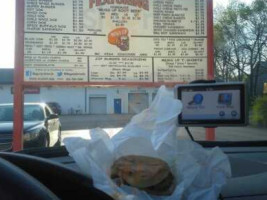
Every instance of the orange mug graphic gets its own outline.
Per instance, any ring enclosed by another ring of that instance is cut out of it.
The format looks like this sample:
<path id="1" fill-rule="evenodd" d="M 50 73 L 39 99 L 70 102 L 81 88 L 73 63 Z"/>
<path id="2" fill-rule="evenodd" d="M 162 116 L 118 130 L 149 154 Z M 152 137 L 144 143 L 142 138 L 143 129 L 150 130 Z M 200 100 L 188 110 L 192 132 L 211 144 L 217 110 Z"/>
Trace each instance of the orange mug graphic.
<path id="1" fill-rule="evenodd" d="M 108 42 L 113 45 L 116 45 L 122 51 L 128 51 L 129 49 L 129 41 L 128 32 L 129 32 L 127 28 L 120 27 L 122 28 L 117 28 L 111 31 L 108 35 Z"/>

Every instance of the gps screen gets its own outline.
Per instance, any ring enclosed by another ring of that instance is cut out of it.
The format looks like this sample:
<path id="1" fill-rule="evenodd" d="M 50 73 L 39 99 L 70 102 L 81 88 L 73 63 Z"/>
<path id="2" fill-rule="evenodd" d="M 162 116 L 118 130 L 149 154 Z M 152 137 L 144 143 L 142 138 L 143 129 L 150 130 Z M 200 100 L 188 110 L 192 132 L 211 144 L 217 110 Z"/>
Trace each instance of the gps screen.
<path id="1" fill-rule="evenodd" d="M 218 125 L 237 124 L 241 124 L 245 122 L 244 88 L 242 84 L 241 85 L 233 84 L 235 85 L 225 84 L 221 85 L 215 84 L 209 84 L 205 86 L 203 85 L 183 85 L 178 87 L 178 99 L 182 100 L 183 106 L 182 112 L 179 117 L 179 124 L 196 125 L 207 125 L 211 124 Z"/>
<path id="2" fill-rule="evenodd" d="M 214 92 L 206 91 L 182 91 L 182 101 L 183 105 L 182 118 L 186 120 L 191 119 L 207 120 L 208 119 L 240 119 L 240 90 L 224 90 L 220 91 L 212 91 Z"/>

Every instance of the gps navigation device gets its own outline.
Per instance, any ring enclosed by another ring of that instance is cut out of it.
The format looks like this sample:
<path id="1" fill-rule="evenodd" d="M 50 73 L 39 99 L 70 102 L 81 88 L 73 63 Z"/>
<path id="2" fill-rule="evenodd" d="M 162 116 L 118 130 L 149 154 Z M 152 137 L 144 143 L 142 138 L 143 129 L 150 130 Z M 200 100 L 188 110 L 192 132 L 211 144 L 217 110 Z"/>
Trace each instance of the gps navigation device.
<path id="1" fill-rule="evenodd" d="M 241 126 L 246 124 L 245 91 L 245 87 L 244 83 L 205 83 L 203 84 L 189 84 L 177 85 L 175 89 L 177 98 L 182 101 L 183 105 L 182 111 L 178 118 L 178 122 L 180 126 L 197 126 L 206 127 L 229 126 Z"/>

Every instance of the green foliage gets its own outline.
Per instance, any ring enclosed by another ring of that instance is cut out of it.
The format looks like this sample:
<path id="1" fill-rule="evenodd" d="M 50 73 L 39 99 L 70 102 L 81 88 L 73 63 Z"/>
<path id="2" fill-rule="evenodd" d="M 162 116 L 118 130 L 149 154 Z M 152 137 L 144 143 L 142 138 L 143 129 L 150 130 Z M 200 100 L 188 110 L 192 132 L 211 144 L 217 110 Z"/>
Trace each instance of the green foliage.
<path id="1" fill-rule="evenodd" d="M 250 93 L 251 99 L 255 98 L 257 94 L 257 84 L 260 73 L 256 67 L 258 63 L 266 60 L 267 56 L 267 0 L 252 0 L 251 4 L 243 3 L 238 0 L 231 0 L 229 6 L 215 10 L 214 25 L 214 61 L 216 78 L 225 81 L 240 81 L 247 80 L 250 85 Z"/>
<path id="2" fill-rule="evenodd" d="M 262 125 L 267 127 L 267 97 L 266 95 L 262 97 L 256 99 L 254 103 L 253 108 L 252 123 L 256 125 Z"/>
<path id="3" fill-rule="evenodd" d="M 224 37 L 222 25 L 221 27 L 219 24 L 215 24 L 214 27 L 214 43 L 215 47 L 219 48 L 223 48 L 223 47 L 226 42 Z"/>
<path id="4" fill-rule="evenodd" d="M 267 7 L 266 0 L 255 0 L 253 3 L 253 10 L 256 12 L 265 12 Z"/>
<path id="5" fill-rule="evenodd" d="M 253 12 L 250 7 L 251 6 L 247 6 L 243 4 L 241 4 L 239 8 L 239 10 L 240 18 L 244 20 L 249 20 L 251 16 L 253 13 Z"/>

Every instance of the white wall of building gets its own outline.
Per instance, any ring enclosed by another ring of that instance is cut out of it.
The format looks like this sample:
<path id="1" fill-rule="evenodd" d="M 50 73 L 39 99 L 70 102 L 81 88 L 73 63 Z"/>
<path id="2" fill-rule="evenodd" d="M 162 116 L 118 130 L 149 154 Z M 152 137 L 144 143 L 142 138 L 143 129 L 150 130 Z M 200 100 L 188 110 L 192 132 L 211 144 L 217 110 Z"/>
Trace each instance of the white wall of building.
<path id="1" fill-rule="evenodd" d="M 69 114 L 71 111 L 71 109 L 76 110 L 81 110 L 83 114 L 85 112 L 84 108 L 85 102 L 85 89 L 83 88 L 68 88 L 51 87 L 47 88 L 41 88 L 40 95 L 32 95 L 26 94 L 25 97 L 25 102 L 32 102 L 36 101 L 45 102 L 58 102 L 60 105 L 62 110 L 62 114 Z"/>
<path id="2" fill-rule="evenodd" d="M 107 97 L 107 114 L 114 114 L 114 99 L 121 99 L 121 110 L 122 114 L 128 113 L 128 93 L 147 93 L 149 98 L 149 105 L 151 105 L 153 93 L 157 93 L 157 88 L 140 88 L 136 87 L 128 88 L 76 88 L 54 87 L 45 87 L 40 89 L 40 94 L 24 94 L 24 102 L 58 102 L 61 106 L 62 110 L 62 114 L 70 114 L 72 108 L 73 113 L 77 110 L 80 110 L 82 114 L 90 114 L 90 108 L 89 97 Z M 2 85 L 0 88 L 0 103 L 9 103 L 13 102 L 13 96 L 11 93 L 11 85 Z"/>
<path id="3" fill-rule="evenodd" d="M 40 90 L 40 94 L 25 94 L 24 97 L 24 102 L 58 102 L 61 106 L 62 110 L 62 114 L 69 114 L 71 108 L 76 109 L 81 109 L 82 113 L 85 113 L 85 89 L 83 88 L 65 88 L 53 87 L 49 87 L 47 88 L 41 88 Z M 3 86 L 0 86 L 0 103 L 12 103 L 13 101 L 13 94 L 11 94 L 11 85 L 7 85 Z"/>
<path id="4" fill-rule="evenodd" d="M 122 114 L 127 114 L 128 112 L 128 94 L 131 93 L 147 93 L 149 96 L 149 105 L 151 104 L 152 100 L 152 93 L 158 92 L 157 91 L 157 89 L 153 88 L 144 88 L 140 89 L 136 87 L 137 88 L 87 88 L 87 102 L 86 111 L 85 113 L 89 114 L 90 111 L 89 100 L 90 97 L 106 97 L 107 99 L 107 114 L 112 114 L 115 112 L 114 109 L 114 99 L 121 99 L 122 109 Z"/>
<path id="5" fill-rule="evenodd" d="M 11 93 L 11 86 L 9 85 L 0 85 L 0 103 L 12 103 L 13 101 L 13 95 Z"/>

